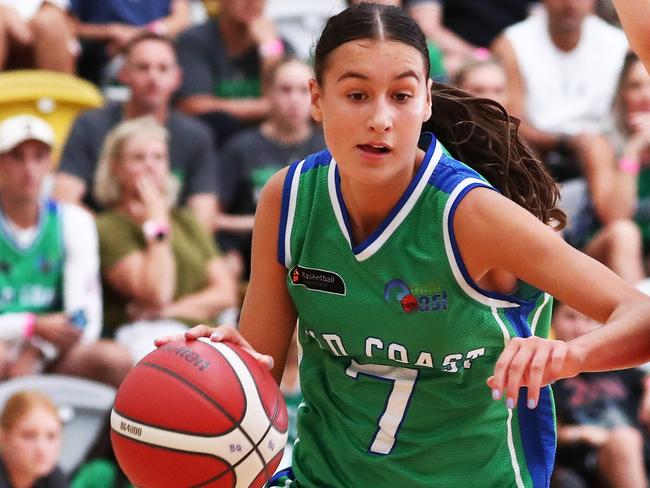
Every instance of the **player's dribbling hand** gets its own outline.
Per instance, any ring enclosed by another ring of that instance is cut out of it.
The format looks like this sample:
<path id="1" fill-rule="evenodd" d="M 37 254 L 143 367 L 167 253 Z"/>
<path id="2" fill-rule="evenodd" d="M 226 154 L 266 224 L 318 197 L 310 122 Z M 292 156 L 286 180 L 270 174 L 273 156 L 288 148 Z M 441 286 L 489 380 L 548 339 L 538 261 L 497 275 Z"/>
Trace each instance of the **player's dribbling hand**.
<path id="1" fill-rule="evenodd" d="M 499 401 L 505 393 L 507 408 L 513 408 L 517 405 L 519 389 L 524 386 L 528 386 L 527 405 L 531 409 L 537 406 L 541 387 L 549 384 L 559 379 L 576 376 L 580 371 L 580 366 L 582 362 L 580 350 L 573 343 L 556 340 L 548 340 L 533 336 L 528 338 L 514 338 L 510 340 L 501 354 L 495 366 L 494 375 L 487 379 L 487 384 L 492 390 L 492 398 Z"/>
<path id="2" fill-rule="evenodd" d="M 170 342 L 188 340 L 196 340 L 202 337 L 209 337 L 212 341 L 217 342 L 228 341 L 240 346 L 255 358 L 259 362 L 270 370 L 273 369 L 274 361 L 271 356 L 262 354 L 256 351 L 236 329 L 232 326 L 224 325 L 214 328 L 206 325 L 197 325 L 184 333 L 176 335 L 159 338 L 153 342 L 158 347 Z"/>

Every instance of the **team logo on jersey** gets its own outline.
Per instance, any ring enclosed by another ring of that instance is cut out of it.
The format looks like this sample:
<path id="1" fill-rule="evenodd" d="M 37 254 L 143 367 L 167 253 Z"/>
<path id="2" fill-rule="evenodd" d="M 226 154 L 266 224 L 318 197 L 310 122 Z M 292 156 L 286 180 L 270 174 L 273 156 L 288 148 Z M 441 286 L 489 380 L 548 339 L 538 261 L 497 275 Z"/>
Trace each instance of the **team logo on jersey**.
<path id="1" fill-rule="evenodd" d="M 303 286 L 311 290 L 340 295 L 346 295 L 346 286 L 341 276 L 333 272 L 324 270 L 302 267 L 296 264 L 290 272 L 292 284 L 298 286 Z"/>
<path id="2" fill-rule="evenodd" d="M 406 313 L 413 313 L 417 311 L 424 312 L 436 312 L 448 309 L 447 298 L 447 293 L 444 289 L 435 291 L 424 288 L 411 289 L 402 279 L 394 279 L 386 283 L 384 290 L 384 300 L 389 303 L 395 300 L 400 303 L 402 310 Z"/>

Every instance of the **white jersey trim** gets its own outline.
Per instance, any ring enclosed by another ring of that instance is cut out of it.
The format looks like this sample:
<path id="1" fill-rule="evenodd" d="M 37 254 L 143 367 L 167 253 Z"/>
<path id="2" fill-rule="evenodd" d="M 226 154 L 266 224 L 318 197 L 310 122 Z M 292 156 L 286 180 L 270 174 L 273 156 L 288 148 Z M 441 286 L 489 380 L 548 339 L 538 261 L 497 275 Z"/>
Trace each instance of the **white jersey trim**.
<path id="1" fill-rule="evenodd" d="M 371 257 L 383 246 L 409 214 L 417 202 L 423 192 L 443 153 L 442 146 L 439 142 L 435 141 L 435 148 L 429 160 L 422 163 L 427 165 L 411 194 L 406 201 L 386 227 L 367 247 L 354 256 L 359 263 Z M 345 237 L 351 247 L 351 238 L 347 227 L 344 220 L 340 202 L 336 190 L 335 172 L 336 170 L 336 161 L 332 159 L 329 170 L 328 179 L 329 194 L 334 212 L 342 233 Z"/>
<path id="2" fill-rule="evenodd" d="M 536 328 L 542 311 L 550 300 L 550 296 L 548 293 L 544 293 L 544 299 L 542 304 L 536 310 L 531 323 L 531 334 L 534 335 L 536 334 Z"/>
<path id="3" fill-rule="evenodd" d="M 289 200 L 289 206 L 287 212 L 287 221 L 285 231 L 285 237 L 284 241 L 285 249 L 285 267 L 290 268 L 292 264 L 291 245 L 291 236 L 293 224 L 295 216 L 299 183 L 300 177 L 305 160 L 302 160 L 297 166 L 292 177 Z"/>
<path id="4" fill-rule="evenodd" d="M 516 447 L 515 449 L 512 428 L 512 409 L 508 409 L 508 415 L 506 423 L 507 437 L 507 443 L 517 488 L 525 488 L 521 475 L 520 466 L 517 458 Z M 501 329 L 504 339 L 504 347 L 508 344 L 510 337 L 509 331 L 499 315 L 498 311 L 496 307 L 491 307 L 492 314 Z"/>
<path id="5" fill-rule="evenodd" d="M 488 296 L 478 291 L 468 283 L 460 269 L 459 263 L 456 257 L 451 239 L 449 228 L 452 223 L 449 221 L 451 211 L 454 207 L 461 193 L 470 185 L 475 184 L 479 184 L 483 187 L 489 187 L 488 183 L 477 178 L 467 178 L 457 185 L 450 195 L 445 207 L 443 217 L 443 232 L 445 249 L 447 257 L 455 279 L 464 292 L 471 298 L 478 302 L 490 307 L 505 308 L 511 308 L 521 306 L 517 303 Z"/>

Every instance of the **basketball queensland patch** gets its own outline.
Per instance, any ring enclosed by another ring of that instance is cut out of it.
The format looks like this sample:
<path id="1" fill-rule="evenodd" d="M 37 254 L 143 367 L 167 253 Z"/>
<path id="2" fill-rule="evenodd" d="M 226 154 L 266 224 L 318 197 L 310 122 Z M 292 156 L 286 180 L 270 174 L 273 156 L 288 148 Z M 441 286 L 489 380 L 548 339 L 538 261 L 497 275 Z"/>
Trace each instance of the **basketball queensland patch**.
<path id="1" fill-rule="evenodd" d="M 290 270 L 290 276 L 292 284 L 296 286 L 303 286 L 311 290 L 340 295 L 346 295 L 346 286 L 341 276 L 334 272 L 323 270 L 303 267 L 296 265 Z"/>

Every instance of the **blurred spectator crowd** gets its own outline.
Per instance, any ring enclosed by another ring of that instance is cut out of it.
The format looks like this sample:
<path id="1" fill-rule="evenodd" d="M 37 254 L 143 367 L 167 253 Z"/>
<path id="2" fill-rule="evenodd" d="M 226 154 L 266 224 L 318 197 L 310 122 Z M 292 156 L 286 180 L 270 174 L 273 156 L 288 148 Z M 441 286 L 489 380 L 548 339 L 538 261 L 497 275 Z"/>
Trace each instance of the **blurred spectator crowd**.
<path id="1" fill-rule="evenodd" d="M 250 268 L 253 219 L 260 190 L 275 171 L 324 147 L 322 130 L 312 121 L 309 90 L 311 49 L 328 17 L 346 7 L 343 1 L 239 0 L 0 0 L 0 87 L 9 87 L 0 97 L 0 380 L 45 374 L 71 375 L 117 387 L 134 363 L 153 349 L 153 338 L 182 331 L 194 323 L 236 323 Z M 404 8 L 419 22 L 428 39 L 432 79 L 456 85 L 474 96 L 494 99 L 521 121 L 519 131 L 557 180 L 570 224 L 562 231 L 567 241 L 642 288 L 650 267 L 650 76 L 629 47 L 608 0 L 387 0 L 379 2 Z M 585 375 L 558 383 L 559 454 L 554 486 L 568 488 L 590 486 L 648 487 L 650 407 L 650 378 L 641 370 Z M 25 486 L 69 486 L 62 471 L 54 468 L 62 428 L 53 403 L 41 394 L 27 392 L 10 399 L 0 419 L 0 477 Z M 104 434 L 90 452 L 104 459 L 114 475 L 95 474 L 92 456 L 76 468 L 71 486 L 118 487 L 125 481 L 116 469 Z M 557 305 L 553 327 L 558 338 L 567 339 L 597 326 L 564 305 Z M 15 453 L 32 451 L 15 432 L 29 421 L 32 431 L 49 438 L 48 453 L 29 463 Z M 300 397 L 294 353 L 283 389 L 295 407 Z M 75 94 L 78 104 L 64 111 Z"/>

